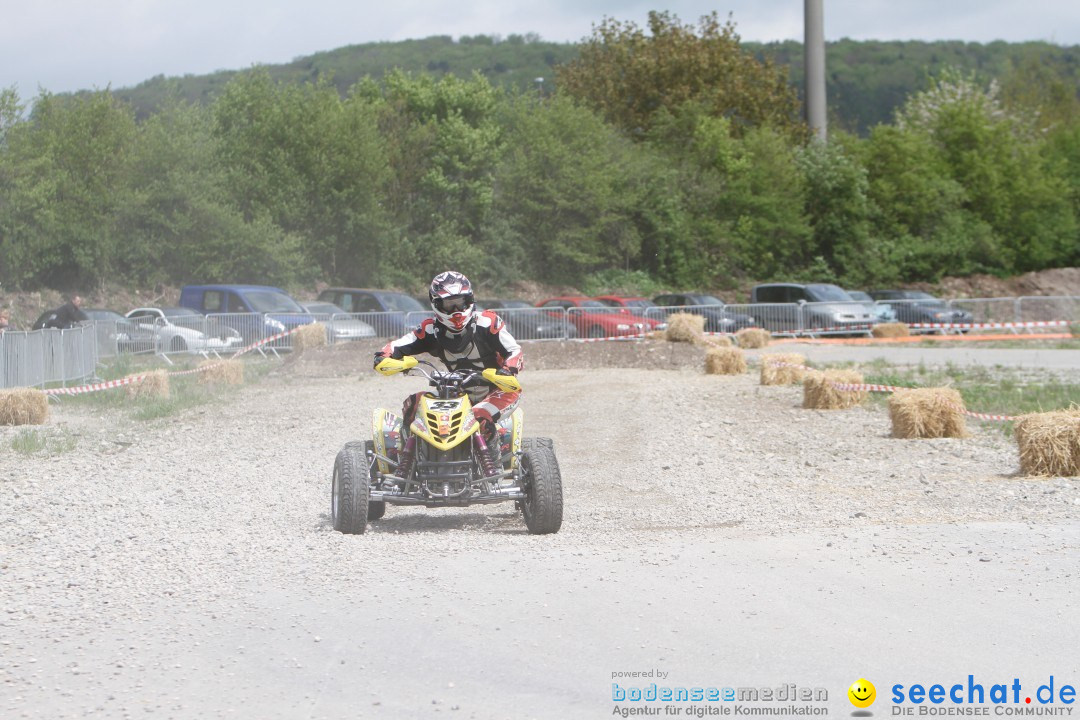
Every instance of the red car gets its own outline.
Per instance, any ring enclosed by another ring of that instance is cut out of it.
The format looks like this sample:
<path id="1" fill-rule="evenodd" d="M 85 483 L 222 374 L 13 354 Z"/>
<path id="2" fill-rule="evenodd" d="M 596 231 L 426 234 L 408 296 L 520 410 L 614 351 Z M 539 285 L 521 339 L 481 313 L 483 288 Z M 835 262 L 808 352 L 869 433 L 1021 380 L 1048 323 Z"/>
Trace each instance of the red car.
<path id="1" fill-rule="evenodd" d="M 631 313 L 640 317 L 647 317 L 653 320 L 657 323 L 662 323 L 662 313 L 648 313 L 649 308 L 654 308 L 658 306 L 649 299 L 644 297 L 611 295 L 600 295 L 593 298 L 610 307 L 619 308 L 625 308 Z"/>
<path id="2" fill-rule="evenodd" d="M 651 331 L 660 323 L 655 320 L 635 316 L 626 308 L 611 307 L 598 300 L 582 296 L 562 296 L 544 300 L 536 305 L 541 308 L 551 310 L 551 314 L 561 316 L 565 311 L 567 319 L 578 329 L 580 336 L 593 338 L 631 336 Z"/>

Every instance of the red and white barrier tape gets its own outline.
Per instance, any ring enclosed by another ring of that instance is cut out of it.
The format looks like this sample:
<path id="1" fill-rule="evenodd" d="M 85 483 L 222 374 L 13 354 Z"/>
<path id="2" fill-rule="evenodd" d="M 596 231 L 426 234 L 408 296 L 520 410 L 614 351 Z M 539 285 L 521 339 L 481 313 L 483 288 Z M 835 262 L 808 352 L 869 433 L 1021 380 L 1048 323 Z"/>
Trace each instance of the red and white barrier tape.
<path id="1" fill-rule="evenodd" d="M 1023 328 L 1061 327 L 1070 325 L 1069 321 L 1041 321 L 986 323 L 908 323 L 908 328 L 923 329 L 1000 329 Z"/>
<path id="2" fill-rule="evenodd" d="M 572 338 L 569 340 L 573 341 L 586 343 L 595 342 L 636 340 L 646 336 L 643 334 L 634 334 L 636 335 L 612 336 L 597 338 Z"/>
<path id="3" fill-rule="evenodd" d="M 287 331 L 273 335 L 255 342 L 239 350 L 233 357 L 238 357 L 248 352 L 270 343 L 276 340 L 284 338 L 298 331 L 301 326 L 297 326 Z"/>
<path id="4" fill-rule="evenodd" d="M 916 388 L 875 384 L 829 383 L 836 389 L 840 391 L 857 392 L 885 392 L 892 393 L 903 390 L 911 390 Z M 997 414 L 979 413 L 949 403 L 956 409 L 968 416 L 983 420 L 994 421 L 1011 421 L 1016 420 L 1017 416 Z M 809 369 L 802 365 L 780 362 L 769 362 L 771 366 Z"/>
<path id="5" fill-rule="evenodd" d="M 791 332 L 795 334 L 805 335 L 829 332 L 841 332 L 845 331 L 862 332 L 870 331 L 874 324 L 855 324 L 843 326 L 806 329 Z M 786 335 L 790 333 L 781 332 L 780 334 Z"/>
<path id="6" fill-rule="evenodd" d="M 78 386 L 79 387 L 52 388 L 43 390 L 44 394 L 49 395 L 75 395 L 87 393 L 124 386 L 135 383 L 141 382 L 147 377 L 147 373 L 142 375 L 130 376 L 116 380 L 107 381 L 90 385 Z"/>

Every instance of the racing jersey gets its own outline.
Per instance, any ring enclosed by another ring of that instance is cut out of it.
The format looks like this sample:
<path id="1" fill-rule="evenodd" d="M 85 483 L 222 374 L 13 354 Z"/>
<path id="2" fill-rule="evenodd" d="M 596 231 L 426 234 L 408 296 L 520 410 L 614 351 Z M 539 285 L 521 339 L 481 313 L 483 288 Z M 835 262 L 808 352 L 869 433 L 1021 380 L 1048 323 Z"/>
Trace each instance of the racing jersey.
<path id="1" fill-rule="evenodd" d="M 516 372 L 522 368 L 523 362 L 521 347 L 513 337 L 500 317 L 492 311 L 483 311 L 477 315 L 473 326 L 465 331 L 471 334 L 471 338 L 459 349 L 456 336 L 453 340 L 447 339 L 447 329 L 441 324 L 430 318 L 421 322 L 419 326 L 397 339 L 386 344 L 375 356 L 379 357 L 389 356 L 399 359 L 404 356 L 425 353 L 438 357 L 450 371 L 465 370 L 481 370 L 487 368 L 506 368 Z"/>

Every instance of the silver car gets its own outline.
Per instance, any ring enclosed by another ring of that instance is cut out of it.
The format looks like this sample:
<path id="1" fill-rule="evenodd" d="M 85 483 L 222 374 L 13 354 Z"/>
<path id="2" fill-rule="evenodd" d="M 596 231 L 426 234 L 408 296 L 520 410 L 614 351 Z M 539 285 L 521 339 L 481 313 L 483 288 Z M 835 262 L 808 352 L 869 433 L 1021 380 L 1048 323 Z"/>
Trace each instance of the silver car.
<path id="1" fill-rule="evenodd" d="M 235 329 L 207 319 L 202 313 L 188 308 L 170 307 L 143 307 L 129 311 L 124 317 L 140 331 L 148 333 L 152 339 L 154 351 L 162 353 L 200 353 L 239 350 L 243 344 L 241 336 Z"/>
<path id="2" fill-rule="evenodd" d="M 893 323 L 897 322 L 897 314 L 894 308 L 887 303 L 877 303 L 867 292 L 852 290 L 847 290 L 848 294 L 855 300 L 864 304 L 868 311 L 875 314 L 878 323 Z"/>
<path id="3" fill-rule="evenodd" d="M 313 316 L 315 320 L 324 324 L 327 328 L 333 342 L 339 342 L 376 337 L 376 332 L 373 326 L 346 313 L 343 309 L 332 303 L 320 301 L 313 302 L 300 303 L 304 310 Z"/>

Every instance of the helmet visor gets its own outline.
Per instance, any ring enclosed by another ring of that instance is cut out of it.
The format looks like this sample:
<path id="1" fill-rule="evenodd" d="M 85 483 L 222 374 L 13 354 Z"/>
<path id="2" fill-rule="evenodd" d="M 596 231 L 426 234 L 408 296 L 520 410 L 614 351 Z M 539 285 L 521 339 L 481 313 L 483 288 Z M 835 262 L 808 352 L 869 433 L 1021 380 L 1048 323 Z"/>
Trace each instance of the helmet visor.
<path id="1" fill-rule="evenodd" d="M 451 314 L 465 311 L 472 303 L 464 296 L 455 296 L 443 299 L 441 303 L 444 312 Z"/>

